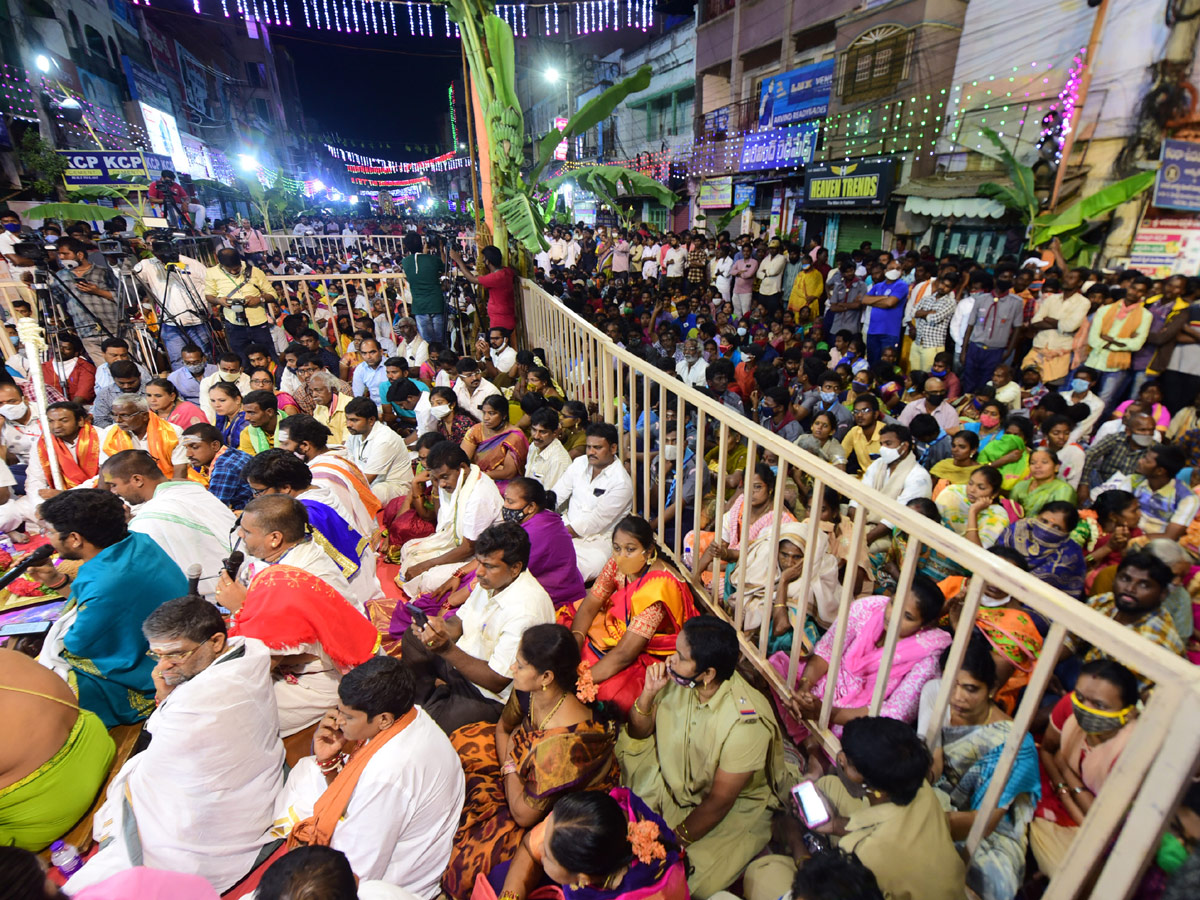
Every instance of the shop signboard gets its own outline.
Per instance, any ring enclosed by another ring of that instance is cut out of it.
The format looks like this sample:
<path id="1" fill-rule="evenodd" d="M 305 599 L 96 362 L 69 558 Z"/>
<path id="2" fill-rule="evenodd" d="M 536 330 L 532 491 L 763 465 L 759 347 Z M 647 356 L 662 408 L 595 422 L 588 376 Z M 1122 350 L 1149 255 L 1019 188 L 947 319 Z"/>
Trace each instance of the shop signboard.
<path id="1" fill-rule="evenodd" d="M 173 112 L 173 102 L 170 88 L 166 80 L 157 73 L 143 66 L 123 54 L 121 61 L 133 100 L 141 101 L 160 109 Z"/>
<path id="2" fill-rule="evenodd" d="M 568 142 L 564 139 L 556 147 L 554 153 L 554 159 L 560 161 L 566 161 L 568 153 Z M 565 132 L 568 122 L 565 117 L 556 117 L 554 120 L 554 128 L 561 132 Z"/>
<path id="3" fill-rule="evenodd" d="M 176 41 L 176 54 L 179 61 L 187 105 L 194 110 L 209 116 L 214 111 L 210 109 L 209 82 L 208 72 L 196 57 Z"/>
<path id="4" fill-rule="evenodd" d="M 820 125 L 815 121 L 798 125 L 747 134 L 744 138 L 739 170 L 745 172 L 797 166 L 811 162 L 816 148 Z"/>
<path id="5" fill-rule="evenodd" d="M 895 160 L 889 158 L 837 163 L 823 163 L 807 166 L 805 173 L 805 208 L 811 209 L 868 208 L 883 208 L 888 201 L 893 185 L 895 170 Z"/>
<path id="6" fill-rule="evenodd" d="M 760 88 L 759 129 L 775 128 L 827 115 L 835 63 L 832 59 L 802 67 L 765 79 Z"/>
<path id="7" fill-rule="evenodd" d="M 1160 208 L 1194 211 L 1200 211 L 1200 143 L 1179 140 L 1165 139 L 1162 146 L 1161 164 L 1156 175 L 1153 205 Z"/>
<path id="8" fill-rule="evenodd" d="M 173 160 L 168 156 L 137 151 L 87 151 L 61 150 L 57 153 L 63 157 L 67 165 L 63 175 L 64 183 L 69 191 L 85 186 L 129 187 L 130 179 L 137 178 L 157 179 L 160 171 L 173 168 Z"/>
<path id="9" fill-rule="evenodd" d="M 1193 274 L 1200 269 L 1200 217 L 1173 217 L 1151 218 L 1144 219 L 1135 235 L 1129 260 L 1129 267 L 1137 270 L 1150 278 L 1159 279 L 1175 274 Z"/>
<path id="10" fill-rule="evenodd" d="M 178 131 L 175 117 L 143 102 L 138 102 L 153 151 L 158 154 L 169 157 L 173 160 L 175 172 L 191 174 L 192 168 Z"/>
<path id="11" fill-rule="evenodd" d="M 733 194 L 732 175 L 713 178 L 708 178 L 700 185 L 696 205 L 701 208 L 728 208 L 733 206 Z"/>
<path id="12" fill-rule="evenodd" d="M 733 204 L 736 208 L 746 201 L 752 205 L 755 201 L 755 185 L 751 183 L 733 184 Z"/>

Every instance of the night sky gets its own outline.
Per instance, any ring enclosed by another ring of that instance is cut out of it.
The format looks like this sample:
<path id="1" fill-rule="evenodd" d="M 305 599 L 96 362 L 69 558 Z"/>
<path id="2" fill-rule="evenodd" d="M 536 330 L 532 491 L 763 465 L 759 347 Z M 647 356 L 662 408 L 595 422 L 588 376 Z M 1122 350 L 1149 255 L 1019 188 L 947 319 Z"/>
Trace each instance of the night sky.
<path id="1" fill-rule="evenodd" d="M 285 46 L 293 56 L 305 114 L 312 117 L 321 129 L 364 141 L 391 142 L 392 151 L 348 147 L 365 155 L 409 161 L 426 157 L 427 153 L 403 150 L 406 143 L 435 143 L 438 139 L 438 116 L 448 110 L 447 91 L 450 81 L 462 74 L 459 42 L 453 39 L 404 36 L 350 35 L 294 29 L 273 29 L 275 43 Z"/>

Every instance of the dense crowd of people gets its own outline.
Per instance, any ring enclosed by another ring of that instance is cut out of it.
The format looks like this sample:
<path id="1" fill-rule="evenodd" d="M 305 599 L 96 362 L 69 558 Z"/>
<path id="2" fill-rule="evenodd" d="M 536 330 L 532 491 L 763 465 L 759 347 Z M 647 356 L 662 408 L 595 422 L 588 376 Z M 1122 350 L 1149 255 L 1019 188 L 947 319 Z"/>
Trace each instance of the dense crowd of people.
<path id="1" fill-rule="evenodd" d="M 768 453 L 748 467 L 745 428 L 700 434 L 696 404 L 665 405 L 634 369 L 621 396 L 652 396 L 649 409 L 603 408 L 599 388 L 547 367 L 547 351 L 520 338 L 516 273 L 490 245 L 466 263 L 456 229 L 420 222 L 369 222 L 337 247 L 311 242 L 332 220 L 304 218 L 283 250 L 220 231 L 211 267 L 193 258 L 171 279 L 155 248 L 136 246 L 135 277 L 152 353 L 120 327 L 115 271 L 76 224 L 57 243 L 55 301 L 64 312 L 41 370 L 47 407 L 19 354 L 0 380 L 0 526 L 18 553 L 48 543 L 53 553 L 25 571 L 47 615 L 24 618 L 0 653 L 0 712 L 24 740 L 0 752 L 0 870 L 14 897 L 200 896 L 519 900 L 560 894 L 568 900 L 703 899 L 1008 900 L 1054 876 L 1128 742 L 1152 681 L 1071 636 L 972 857 L 963 853 L 1051 623 L 995 585 L 985 585 L 974 621 L 962 620 L 972 571 L 924 546 L 910 588 L 897 591 L 908 537 L 876 506 L 813 493 L 812 473 Z M 967 258 L 800 246 L 776 240 L 579 227 L 554 228 L 533 280 L 624 349 L 756 424 L 1173 653 L 1198 661 L 1195 596 L 1200 593 L 1200 372 L 1192 348 L 1200 346 L 1200 280 L 1070 268 L 1057 248 L 984 267 Z M 1189 897 L 1200 825 L 1200 789 L 1193 785 L 1174 812 L 1138 897 Z M 714 611 L 739 605 L 748 637 L 767 629 L 769 665 L 786 684 L 796 643 L 807 648 L 785 694 L 742 659 L 738 632 Z M 97 846 L 48 886 L 37 855 L 89 821 Z M 970 629 L 943 719 L 936 723 L 938 686 L 959 629 Z M 878 714 L 870 715 L 893 609 L 901 623 Z M 831 759 L 816 725 L 826 702 L 841 750 Z M 635 482 L 619 452 L 624 431 L 650 479 Z M 852 591 L 842 648 L 833 646 L 843 584 Z M 471 342 L 459 312 L 487 323 Z"/>

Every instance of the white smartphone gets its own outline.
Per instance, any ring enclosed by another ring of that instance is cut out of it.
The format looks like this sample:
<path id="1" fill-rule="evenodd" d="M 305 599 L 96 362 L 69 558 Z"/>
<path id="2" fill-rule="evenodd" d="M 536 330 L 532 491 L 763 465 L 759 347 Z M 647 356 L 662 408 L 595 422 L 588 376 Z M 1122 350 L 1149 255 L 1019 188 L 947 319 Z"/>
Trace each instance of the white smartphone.
<path id="1" fill-rule="evenodd" d="M 792 788 L 792 795 L 801 818 L 810 829 L 814 829 L 830 821 L 831 815 L 819 791 L 812 780 L 806 780 L 799 783 Z"/>

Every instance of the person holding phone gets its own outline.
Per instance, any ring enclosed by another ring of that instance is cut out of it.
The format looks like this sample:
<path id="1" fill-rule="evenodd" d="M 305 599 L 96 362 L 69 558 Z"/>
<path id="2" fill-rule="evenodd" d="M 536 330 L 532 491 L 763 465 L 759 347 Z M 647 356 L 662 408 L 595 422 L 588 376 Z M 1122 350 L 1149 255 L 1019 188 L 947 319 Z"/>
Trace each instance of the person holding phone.
<path id="1" fill-rule="evenodd" d="M 847 723 L 841 737 L 842 750 L 837 756 L 837 771 L 814 781 L 815 799 L 801 791 L 802 804 L 792 809 L 802 823 L 814 813 L 828 812 L 828 818 L 811 830 L 823 834 L 840 850 L 855 856 L 874 874 L 884 895 L 895 900 L 961 900 L 965 892 L 966 867 L 954 847 L 948 818 L 926 778 L 932 764 L 931 754 L 910 724 L 886 717 L 859 717 Z M 773 854 L 754 861 L 746 870 L 746 900 L 775 900 L 789 891 L 797 868 L 805 865 L 809 855 L 802 842 L 792 841 L 795 859 Z"/>

